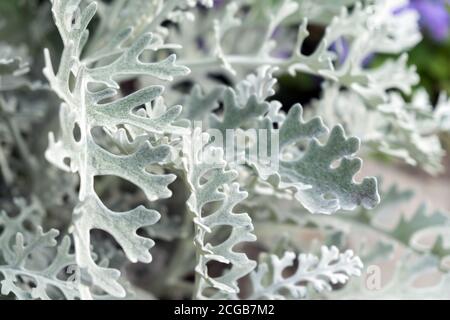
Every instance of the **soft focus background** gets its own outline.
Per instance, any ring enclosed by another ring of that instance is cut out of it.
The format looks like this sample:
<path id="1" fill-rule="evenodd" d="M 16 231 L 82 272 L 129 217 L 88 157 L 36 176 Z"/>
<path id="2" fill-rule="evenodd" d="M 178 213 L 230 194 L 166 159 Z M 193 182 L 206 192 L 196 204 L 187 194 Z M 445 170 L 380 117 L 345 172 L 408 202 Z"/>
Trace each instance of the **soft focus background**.
<path id="1" fill-rule="evenodd" d="M 449 1 L 445 0 L 412 0 L 411 5 L 419 14 L 424 37 L 421 43 L 409 53 L 410 58 L 409 62 L 417 67 L 421 80 L 419 85 L 425 87 L 435 103 L 440 92 L 445 91 L 450 94 L 450 26 Z M 389 184 L 396 182 L 402 187 L 414 189 L 416 196 L 409 204 L 411 209 L 415 208 L 422 202 L 426 202 L 431 209 L 440 209 L 450 213 L 450 159 L 447 153 L 444 164 L 446 168 L 445 173 L 436 177 L 428 175 L 422 171 L 409 167 L 397 165 L 389 166 L 373 162 L 366 162 L 365 173 L 372 174 L 382 173 L 383 180 Z M 442 137 L 448 153 L 449 148 L 448 137 Z M 375 57 L 371 63 L 379 63 L 383 58 Z"/>

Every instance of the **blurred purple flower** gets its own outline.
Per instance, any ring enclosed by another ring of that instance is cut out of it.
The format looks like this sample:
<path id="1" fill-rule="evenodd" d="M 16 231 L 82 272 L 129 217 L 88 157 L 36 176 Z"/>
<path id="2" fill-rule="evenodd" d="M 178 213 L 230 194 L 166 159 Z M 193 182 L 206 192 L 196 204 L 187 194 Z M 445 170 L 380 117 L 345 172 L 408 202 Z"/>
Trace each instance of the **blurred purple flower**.
<path id="1" fill-rule="evenodd" d="M 450 0 L 410 0 L 410 3 L 406 7 L 400 8 L 394 11 L 394 14 L 398 14 L 404 10 L 413 10 L 417 11 L 420 17 L 420 23 L 422 27 L 427 30 L 430 36 L 436 41 L 442 42 L 446 40 L 450 32 L 450 15 L 446 5 L 450 3 Z M 343 37 L 331 44 L 330 49 L 338 54 L 338 63 L 340 64 L 344 63 L 347 58 L 349 51 L 349 44 Z M 362 65 L 364 66 L 368 66 L 374 57 L 373 53 L 364 58 Z"/>
<path id="2" fill-rule="evenodd" d="M 226 1 L 227 0 L 214 0 L 213 2 L 213 6 L 215 7 L 219 7 L 224 5 Z"/>
<path id="3" fill-rule="evenodd" d="M 285 59 L 287 59 L 291 57 L 293 53 L 292 54 L 292 49 L 291 47 L 286 45 L 286 42 L 282 43 L 283 44 L 277 43 L 277 44 L 272 53 L 276 58 Z M 277 41 L 277 40 L 286 39 L 287 35 L 285 32 L 285 30 L 279 27 L 277 27 L 274 31 L 271 37 L 271 39 Z"/>
<path id="4" fill-rule="evenodd" d="M 347 40 L 343 38 L 339 38 L 339 39 L 332 43 L 330 47 L 330 51 L 331 50 L 337 54 L 338 58 L 338 62 L 341 66 L 344 63 L 347 58 L 349 51 L 349 45 Z"/>
<path id="5" fill-rule="evenodd" d="M 450 17 L 449 12 L 446 6 L 449 2 L 448 0 L 410 0 L 409 8 L 416 10 L 420 16 L 420 24 L 428 33 L 433 39 L 439 42 L 445 41 L 449 35 L 450 23 Z"/>
<path id="6" fill-rule="evenodd" d="M 338 60 L 338 64 L 341 65 L 345 62 L 348 56 L 350 48 L 349 45 L 348 41 L 344 38 L 339 38 L 339 39 L 332 43 L 330 47 L 330 50 L 335 52 L 337 54 Z M 369 53 L 362 61 L 362 66 L 365 67 L 369 66 L 375 55 L 373 53 Z"/>

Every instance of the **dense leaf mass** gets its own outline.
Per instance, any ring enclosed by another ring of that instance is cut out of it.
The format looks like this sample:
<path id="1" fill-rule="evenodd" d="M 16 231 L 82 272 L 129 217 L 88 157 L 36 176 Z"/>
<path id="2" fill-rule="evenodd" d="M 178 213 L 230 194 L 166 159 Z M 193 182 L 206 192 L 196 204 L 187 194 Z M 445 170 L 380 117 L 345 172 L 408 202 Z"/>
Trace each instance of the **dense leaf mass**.
<path id="1" fill-rule="evenodd" d="M 421 78 L 405 53 L 422 41 L 419 12 L 405 0 L 340 1 L 286 0 L 112 0 L 55 0 L 31 1 L 1 1 L 0 15 L 0 298 L 31 299 L 186 299 L 286 299 L 362 297 L 367 292 L 359 284 L 379 259 L 391 257 L 395 246 L 403 250 L 391 285 L 377 292 L 391 298 L 420 297 L 422 291 L 405 287 L 427 270 L 438 270 L 442 279 L 430 292 L 440 297 L 450 280 L 444 263 L 450 254 L 447 242 L 449 216 L 441 211 L 429 214 L 423 205 L 410 217 L 399 215 L 398 205 L 413 196 L 394 187 L 380 194 L 377 179 L 363 173 L 363 158 L 397 160 L 435 175 L 444 171 L 442 137 L 450 131 L 450 99 L 442 92 L 435 106 L 424 88 L 415 89 Z M 299 101 L 296 96 L 280 98 L 280 78 L 288 78 L 300 89 L 304 78 L 313 81 L 321 93 L 303 105 L 285 101 Z M 392 229 L 379 225 L 378 221 L 397 215 L 398 220 Z M 426 233 L 434 238 L 431 245 L 425 247 L 419 240 Z M 376 235 L 372 242 L 357 236 L 361 233 Z"/>

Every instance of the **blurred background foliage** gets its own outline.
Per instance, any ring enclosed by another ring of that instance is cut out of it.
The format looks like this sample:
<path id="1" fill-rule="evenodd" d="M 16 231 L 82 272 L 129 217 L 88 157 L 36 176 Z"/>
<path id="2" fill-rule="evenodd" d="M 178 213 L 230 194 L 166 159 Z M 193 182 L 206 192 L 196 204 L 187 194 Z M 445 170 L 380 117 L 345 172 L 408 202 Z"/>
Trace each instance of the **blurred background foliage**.
<path id="1" fill-rule="evenodd" d="M 426 36 L 421 43 L 410 52 L 410 62 L 415 65 L 416 65 L 421 78 L 420 86 L 425 87 L 430 94 L 431 97 L 436 98 L 440 91 L 450 92 L 450 37 L 448 37 L 442 42 L 437 42 Z"/>
<path id="2" fill-rule="evenodd" d="M 450 93 L 450 1 L 446 0 L 411 0 L 410 6 L 416 10 L 419 15 L 423 34 L 423 40 L 414 48 L 409 53 L 409 65 L 415 65 L 420 76 L 420 83 L 416 85 L 416 88 L 423 87 L 427 90 L 433 102 L 435 102 L 442 91 Z M 312 98 L 316 98 L 320 93 L 320 85 L 321 81 L 317 77 L 301 74 L 294 77 L 287 75 L 280 78 L 280 91 L 275 98 L 284 102 L 288 105 L 297 102 L 306 103 Z M 311 34 L 306 45 L 306 50 L 313 52 L 322 35 L 323 30 L 318 26 L 308 27 Z M 381 65 L 387 59 L 391 58 L 389 55 L 368 57 L 368 67 Z"/>

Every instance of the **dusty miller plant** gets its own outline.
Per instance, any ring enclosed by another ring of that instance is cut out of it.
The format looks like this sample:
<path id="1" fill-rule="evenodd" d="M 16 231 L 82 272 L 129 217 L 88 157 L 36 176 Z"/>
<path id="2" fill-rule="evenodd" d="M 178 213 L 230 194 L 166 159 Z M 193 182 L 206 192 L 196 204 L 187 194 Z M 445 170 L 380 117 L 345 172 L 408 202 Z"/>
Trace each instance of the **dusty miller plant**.
<path id="1" fill-rule="evenodd" d="M 404 8 L 408 1 L 373 1 L 247 0 L 237 1 L 189 0 L 118 0 L 114 1 L 54 0 L 44 6 L 34 1 L 13 3 L 23 12 L 22 23 L 4 16 L 0 22 L 0 135 L 1 196 L 0 235 L 0 285 L 2 297 L 22 299 L 110 299 L 133 298 L 258 299 L 299 299 L 321 297 L 421 297 L 421 290 L 407 287 L 418 274 L 434 268 L 441 272 L 441 283 L 427 292 L 441 298 L 449 284 L 444 261 L 450 253 L 444 242 L 450 218 L 442 212 L 429 214 L 423 205 L 412 218 L 401 218 L 393 231 L 378 226 L 375 220 L 399 214 L 397 205 L 410 199 L 412 194 L 384 186 L 379 191 L 376 177 L 355 177 L 363 166 L 361 158 L 377 153 L 417 166 L 434 175 L 442 171 L 443 150 L 438 135 L 450 131 L 450 103 L 444 93 L 434 108 L 425 91 L 411 89 L 419 82 L 414 66 L 408 65 L 407 51 L 421 40 L 416 12 Z M 278 75 L 310 74 L 322 78 L 322 95 L 307 106 L 285 105 L 275 99 Z M 358 280 L 367 265 L 391 255 L 398 246 L 411 262 L 401 259 L 391 285 L 372 293 Z M 320 26 L 325 31 L 312 53 L 304 54 L 310 26 Z M 315 241 L 271 236 L 288 230 L 321 234 L 319 243 Z M 382 65 L 369 68 L 363 62 L 370 53 L 391 55 Z M 373 232 L 376 241 L 354 246 L 352 238 L 363 232 Z M 416 242 L 416 235 L 430 230 L 434 236 L 433 244 L 425 248 Z M 348 56 L 341 62 L 338 44 L 343 38 L 348 44 Z M 22 35 L 8 36 L 15 23 L 19 23 Z M 30 52 L 44 59 L 30 60 Z M 47 23 L 51 13 L 55 26 Z M 253 128 L 258 135 L 247 134 Z"/>

